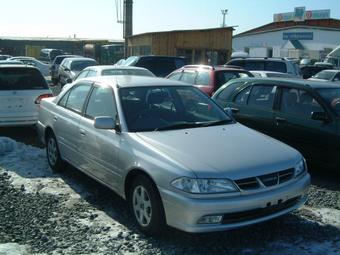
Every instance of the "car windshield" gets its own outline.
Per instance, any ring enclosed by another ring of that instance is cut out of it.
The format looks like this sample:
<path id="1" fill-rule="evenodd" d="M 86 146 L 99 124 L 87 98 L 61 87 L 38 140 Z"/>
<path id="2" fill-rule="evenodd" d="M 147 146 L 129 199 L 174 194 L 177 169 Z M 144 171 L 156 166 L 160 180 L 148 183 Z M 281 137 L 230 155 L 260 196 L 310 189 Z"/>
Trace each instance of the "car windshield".
<path id="1" fill-rule="evenodd" d="M 215 125 L 220 125 L 232 122 L 234 121 L 208 97 L 196 88 L 187 86 L 155 86 L 151 87 L 144 87 L 122 88 L 119 90 L 119 94 L 127 126 L 130 132 L 157 131 L 199 127 Z"/>
<path id="2" fill-rule="evenodd" d="M 38 70 L 31 68 L 4 68 L 0 70 L 0 90 L 30 90 L 47 89 L 48 87 L 46 82 L 44 78 Z"/>
<path id="3" fill-rule="evenodd" d="M 318 73 L 314 76 L 313 77 L 315 78 L 327 80 L 331 80 L 334 75 L 334 73 L 332 72 L 326 71 L 322 71 Z"/>
<path id="4" fill-rule="evenodd" d="M 317 89 L 317 90 L 323 99 L 327 101 L 327 102 L 330 106 L 335 111 L 338 116 L 340 116 L 340 88 L 323 88 L 321 89 Z"/>
<path id="5" fill-rule="evenodd" d="M 75 61 L 71 63 L 71 70 L 74 71 L 80 71 L 89 66 L 93 66 L 97 64 L 96 63 L 95 61 Z"/>
<path id="6" fill-rule="evenodd" d="M 112 69 L 107 69 L 102 71 L 102 75 L 104 76 L 111 75 L 129 75 L 146 76 L 152 77 L 154 76 L 150 71 L 141 69 L 120 69 L 114 68 Z"/>

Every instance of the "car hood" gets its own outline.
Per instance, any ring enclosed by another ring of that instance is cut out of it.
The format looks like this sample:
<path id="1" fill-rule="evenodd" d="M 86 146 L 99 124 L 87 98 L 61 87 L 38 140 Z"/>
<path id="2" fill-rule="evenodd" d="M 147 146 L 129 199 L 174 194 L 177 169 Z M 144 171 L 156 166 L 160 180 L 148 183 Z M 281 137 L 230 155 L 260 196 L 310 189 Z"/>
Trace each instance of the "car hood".
<path id="1" fill-rule="evenodd" d="M 181 164 L 193 171 L 198 178 L 229 178 L 234 180 L 254 176 L 261 175 L 291 168 L 303 157 L 296 150 L 278 141 L 238 123 L 219 126 L 166 131 L 144 132 L 137 133 L 137 135 L 149 145 Z"/>

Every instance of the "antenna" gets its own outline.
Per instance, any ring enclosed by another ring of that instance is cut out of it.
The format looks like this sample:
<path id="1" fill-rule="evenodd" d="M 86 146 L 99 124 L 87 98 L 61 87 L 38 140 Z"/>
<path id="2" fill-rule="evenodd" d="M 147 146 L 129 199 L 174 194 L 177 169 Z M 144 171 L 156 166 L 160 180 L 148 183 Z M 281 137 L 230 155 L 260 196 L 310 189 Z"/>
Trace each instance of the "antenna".
<path id="1" fill-rule="evenodd" d="M 223 9 L 225 10 L 221 10 L 221 12 L 223 16 L 223 20 L 222 27 L 225 27 L 225 17 L 228 13 L 228 9 Z"/>
<path id="2" fill-rule="evenodd" d="M 122 1 L 124 0 L 115 0 L 116 14 L 117 23 L 123 24 L 124 23 L 123 18 L 123 10 Z"/>

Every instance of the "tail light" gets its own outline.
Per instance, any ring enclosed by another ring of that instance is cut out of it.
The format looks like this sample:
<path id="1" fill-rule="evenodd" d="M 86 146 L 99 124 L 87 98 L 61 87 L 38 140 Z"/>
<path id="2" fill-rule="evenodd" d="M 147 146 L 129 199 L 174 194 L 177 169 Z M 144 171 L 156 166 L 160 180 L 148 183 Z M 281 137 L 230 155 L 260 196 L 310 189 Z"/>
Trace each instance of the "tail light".
<path id="1" fill-rule="evenodd" d="M 39 96 L 38 96 L 34 102 L 36 103 L 34 104 L 40 104 L 42 99 L 50 97 L 54 97 L 53 96 L 52 94 L 43 94 Z"/>

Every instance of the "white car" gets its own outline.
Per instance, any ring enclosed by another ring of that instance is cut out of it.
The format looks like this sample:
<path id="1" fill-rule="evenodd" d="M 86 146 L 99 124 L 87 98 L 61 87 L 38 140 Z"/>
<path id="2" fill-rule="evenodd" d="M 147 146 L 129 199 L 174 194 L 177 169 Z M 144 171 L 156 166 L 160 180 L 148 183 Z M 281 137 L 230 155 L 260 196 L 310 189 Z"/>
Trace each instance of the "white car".
<path id="1" fill-rule="evenodd" d="M 0 65 L 0 127 L 9 126 L 19 126 L 32 125 L 36 124 L 38 116 L 38 110 L 41 99 L 52 96 L 52 92 L 50 91 L 44 78 L 37 68 L 29 66 L 19 65 Z"/>
<path id="2" fill-rule="evenodd" d="M 13 57 L 8 60 L 14 60 L 23 62 L 24 64 L 33 66 L 39 69 L 43 76 L 49 76 L 50 74 L 50 65 L 44 63 L 36 59 L 37 58 L 23 56 L 19 56 L 17 57 Z"/>
<path id="3" fill-rule="evenodd" d="M 295 76 L 291 75 L 287 73 L 276 72 L 272 71 L 250 71 L 255 77 L 262 78 L 298 78 Z"/>

